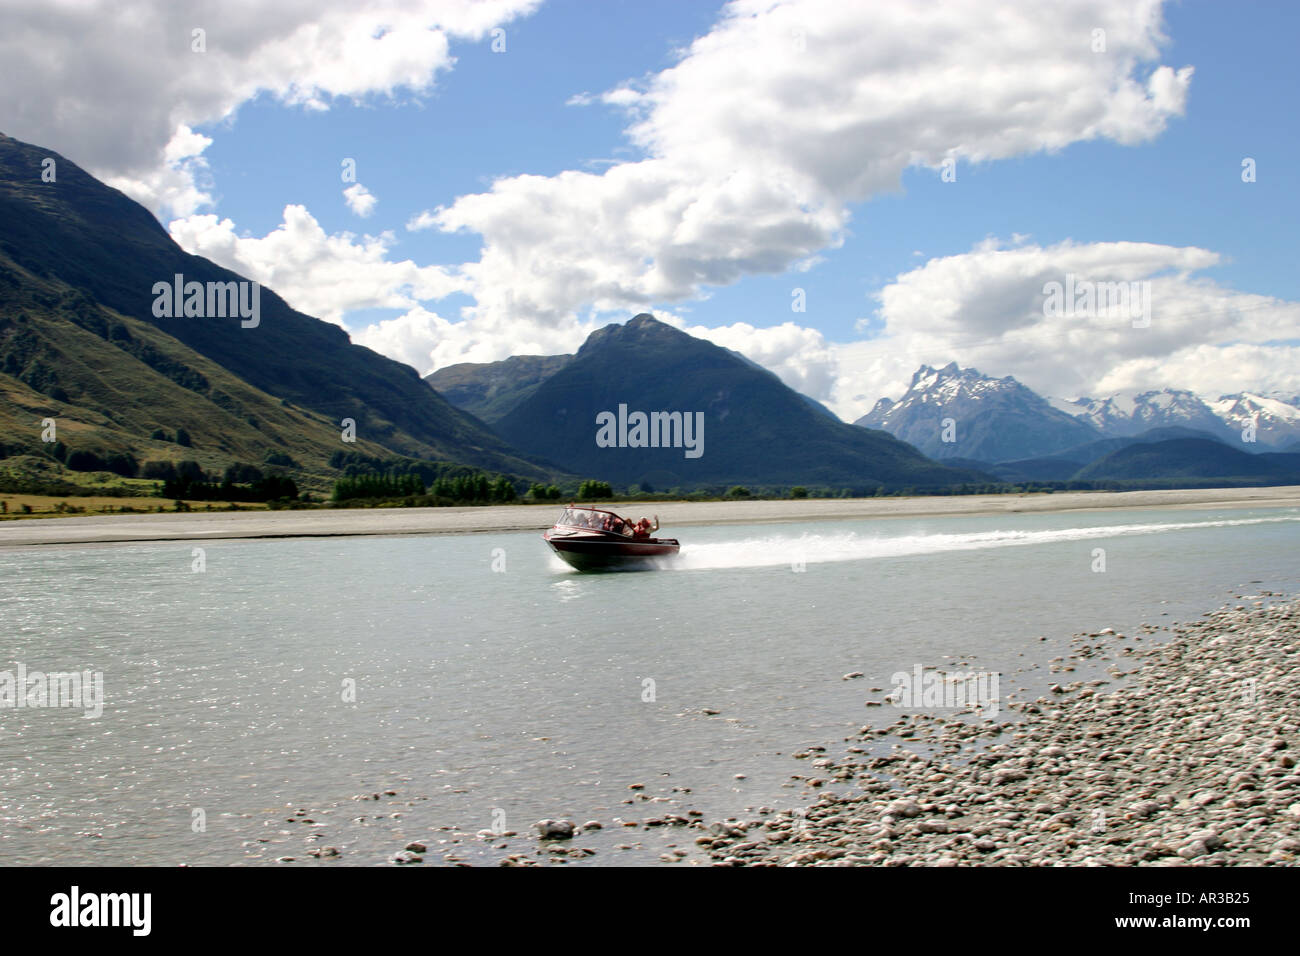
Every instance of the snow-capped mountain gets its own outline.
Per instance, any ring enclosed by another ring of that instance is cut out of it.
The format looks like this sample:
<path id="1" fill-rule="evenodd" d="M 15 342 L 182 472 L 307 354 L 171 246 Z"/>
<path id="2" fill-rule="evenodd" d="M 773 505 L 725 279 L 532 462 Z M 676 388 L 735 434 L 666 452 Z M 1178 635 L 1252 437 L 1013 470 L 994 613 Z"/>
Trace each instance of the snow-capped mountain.
<path id="1" fill-rule="evenodd" d="M 1254 424 L 1256 443 L 1273 448 L 1282 448 L 1300 440 L 1300 407 L 1282 400 L 1248 392 L 1222 396 L 1210 406 L 1218 417 L 1229 427 L 1241 435 L 1249 425 Z"/>
<path id="2" fill-rule="evenodd" d="M 881 429 L 917 447 L 932 458 L 960 458 L 995 463 L 1045 457 L 1103 438 L 1129 438 L 1165 429 L 1217 439 L 1248 452 L 1267 452 L 1289 449 L 1300 443 L 1300 395 L 1292 402 L 1276 393 L 1240 392 L 1209 403 L 1190 390 L 1169 388 L 1123 392 L 1101 398 L 1043 398 L 1010 376 L 998 379 L 952 363 L 937 369 L 924 364 L 914 373 L 908 390 L 898 401 L 883 397 L 855 425 Z M 1255 429 L 1255 442 L 1243 442 L 1243 430 L 1252 423 Z M 945 435 L 946 419 L 953 420 Z"/>
<path id="3" fill-rule="evenodd" d="M 1229 438 L 1229 427 L 1213 409 L 1192 391 L 1166 388 L 1141 392 L 1122 392 L 1106 398 L 1082 398 L 1053 401 L 1053 406 L 1093 426 L 1106 437 L 1122 437 L 1138 434 L 1158 427 L 1179 426 L 1205 432 L 1220 437 Z"/>
<path id="4" fill-rule="evenodd" d="M 883 397 L 856 425 L 880 429 L 914 445 L 932 458 L 962 458 L 994 462 L 1047 455 L 1101 437 L 1096 428 L 1056 408 L 1012 377 L 997 379 L 983 375 L 973 368 L 962 369 L 954 362 L 938 369 L 923 365 L 914 374 L 907 392 L 897 402 Z"/>

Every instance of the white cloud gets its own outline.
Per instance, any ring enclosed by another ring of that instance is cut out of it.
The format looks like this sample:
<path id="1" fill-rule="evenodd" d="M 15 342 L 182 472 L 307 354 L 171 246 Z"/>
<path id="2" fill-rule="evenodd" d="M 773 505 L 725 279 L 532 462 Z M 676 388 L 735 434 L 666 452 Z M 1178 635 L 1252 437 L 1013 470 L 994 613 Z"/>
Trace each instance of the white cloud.
<path id="1" fill-rule="evenodd" d="M 828 397 L 833 392 L 838 371 L 837 346 L 826 341 L 821 332 L 789 322 L 774 327 L 757 328 L 747 323 L 739 322 L 728 326 L 713 328 L 700 326 L 688 327 L 684 331 L 740 353 L 775 373 L 790 387 L 812 397 Z"/>
<path id="2" fill-rule="evenodd" d="M 645 156 L 596 173 L 569 170 L 550 177 L 526 175 L 497 180 L 489 190 L 422 213 L 409 226 L 482 234 L 482 258 L 463 267 L 475 287 L 474 317 L 505 316 L 540 325 L 564 324 L 578 309 L 635 310 L 651 302 L 683 301 L 753 273 L 778 273 L 842 243 L 852 204 L 898 186 L 906 167 L 938 164 L 948 156 L 974 163 L 1058 148 L 1101 137 L 1127 144 L 1150 140 L 1183 110 L 1192 70 L 1155 65 L 1162 42 L 1158 4 L 1142 0 L 1074 0 L 1042 6 L 1018 2 L 829 4 L 815 0 L 732 0 L 711 32 L 695 40 L 673 68 L 595 96 L 584 92 L 569 100 L 576 105 L 598 101 L 627 111 L 629 137 Z M 1108 53 L 1091 51 L 1093 28 L 1106 29 Z"/>
<path id="3" fill-rule="evenodd" d="M 1159 4 L 1140 0 L 1086 0 L 1031 7 L 1019 2 L 827 4 L 813 0 L 734 0 L 711 31 L 693 42 L 674 67 L 597 95 L 584 92 L 570 98 L 569 105 L 603 104 L 626 112 L 629 138 L 643 155 L 597 172 L 569 170 L 554 176 L 523 175 L 500 179 L 487 190 L 413 216 L 406 228 L 472 232 L 483 236 L 480 259 L 460 267 L 476 301 L 464 314 L 475 335 L 458 335 L 481 353 L 510 354 L 516 329 L 537 338 L 568 328 L 572 340 L 579 312 L 618 315 L 705 296 L 708 288 L 757 274 L 812 267 L 820 254 L 843 243 L 853 204 L 898 187 L 908 166 L 938 164 L 947 156 L 974 163 L 1064 147 L 1072 142 L 1104 138 L 1127 144 L 1150 140 L 1183 110 L 1192 71 L 1156 65 L 1162 43 Z M 718 342 L 741 344 L 815 396 L 834 390 L 821 334 L 789 325 L 770 331 L 735 325 L 711 333 Z M 424 333 L 429 353 L 446 351 L 444 331 L 432 336 L 419 315 L 410 335 L 387 331 L 407 349 Z M 1091 52 L 1092 30 L 1107 30 L 1107 54 Z"/>
<path id="4" fill-rule="evenodd" d="M 282 224 L 263 238 L 236 235 L 233 221 L 212 215 L 195 215 L 171 222 L 170 233 L 181 246 L 274 289 L 297 310 L 343 325 L 344 312 L 355 309 L 379 308 L 412 309 L 420 302 L 438 299 L 467 288 L 462 277 L 439 266 L 419 266 L 410 260 L 392 261 L 388 258 L 396 239 L 391 233 L 359 238 L 350 233 L 327 234 L 312 215 L 301 205 L 285 206 Z"/>
<path id="5" fill-rule="evenodd" d="M 418 231 L 422 229 L 426 229 L 436 225 L 436 220 L 434 214 L 424 211 L 411 218 L 406 225 L 407 231 Z"/>
<path id="6" fill-rule="evenodd" d="M 452 67 L 449 39 L 481 40 L 492 27 L 532 11 L 541 0 L 376 0 L 361 5 L 347 0 L 252 0 L 215 6 L 202 0 L 85 0 L 57 3 L 3 2 L 0 60 L 5 66 L 5 82 L 0 85 L 0 110 L 7 134 L 59 151 L 158 212 L 188 215 L 213 199 L 201 181 L 203 141 L 189 130 L 231 118 L 241 105 L 261 93 L 304 108 L 326 109 L 332 98 L 427 92 L 438 74 Z M 194 52 L 193 30 L 203 29 L 206 52 Z"/>
<path id="7" fill-rule="evenodd" d="M 137 199 L 144 196 L 155 209 L 170 209 L 177 215 L 185 216 L 213 203 L 212 186 L 207 163 L 202 154 L 212 142 L 211 138 L 195 132 L 182 124 L 163 149 L 161 163 L 134 175 L 105 175 L 104 180 L 107 184 Z"/>
<path id="8" fill-rule="evenodd" d="M 377 204 L 378 200 L 365 186 L 359 183 L 355 183 L 343 190 L 343 196 L 348 207 L 353 213 L 362 218 L 369 217 Z"/>
<path id="9" fill-rule="evenodd" d="M 441 367 L 462 362 L 491 362 L 513 355 L 548 355 L 572 353 L 591 332 L 610 321 L 627 319 L 626 315 L 589 319 L 566 328 L 551 328 L 518 324 L 488 329 L 474 323 L 452 321 L 418 306 L 401 316 L 375 323 L 351 335 L 354 342 L 413 366 L 423 375 Z"/>

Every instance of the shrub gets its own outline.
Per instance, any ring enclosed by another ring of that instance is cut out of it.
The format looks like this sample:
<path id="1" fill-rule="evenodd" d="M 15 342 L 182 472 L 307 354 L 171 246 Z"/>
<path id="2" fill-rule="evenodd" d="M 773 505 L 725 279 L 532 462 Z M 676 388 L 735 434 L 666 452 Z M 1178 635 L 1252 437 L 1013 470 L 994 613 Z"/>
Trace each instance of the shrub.
<path id="1" fill-rule="evenodd" d="M 236 462 L 226 468 L 224 475 L 224 482 L 228 484 L 244 483 L 249 484 L 260 480 L 263 476 L 261 470 L 252 465 Z"/>
<path id="2" fill-rule="evenodd" d="M 507 502 L 514 501 L 517 497 L 517 493 L 513 483 L 508 478 L 501 476 L 493 483 L 491 491 L 492 500 L 502 502 Z"/>
<path id="3" fill-rule="evenodd" d="M 129 453 L 121 453 L 108 456 L 105 460 L 105 469 L 123 477 L 133 478 L 137 476 L 139 469 L 138 461 Z"/>
<path id="4" fill-rule="evenodd" d="M 146 461 L 142 470 L 142 478 L 164 481 L 178 477 L 176 467 L 172 462 L 162 461 Z"/>
<path id="5" fill-rule="evenodd" d="M 581 483 L 578 490 L 578 497 L 581 500 L 605 499 L 613 497 L 613 491 L 610 483 L 590 479 Z"/>

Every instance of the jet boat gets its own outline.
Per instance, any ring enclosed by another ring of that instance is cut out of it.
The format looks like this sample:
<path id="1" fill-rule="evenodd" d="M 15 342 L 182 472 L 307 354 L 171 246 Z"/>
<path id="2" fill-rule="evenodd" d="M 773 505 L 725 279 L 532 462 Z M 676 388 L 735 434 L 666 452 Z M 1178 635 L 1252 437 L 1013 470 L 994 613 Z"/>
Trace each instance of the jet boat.
<path id="1" fill-rule="evenodd" d="M 659 565 L 661 559 L 675 555 L 680 551 L 679 542 L 674 539 L 650 537 L 647 533 L 638 533 L 633 523 L 609 511 L 569 504 L 552 528 L 543 533 L 543 537 L 554 553 L 578 571 L 650 569 Z"/>

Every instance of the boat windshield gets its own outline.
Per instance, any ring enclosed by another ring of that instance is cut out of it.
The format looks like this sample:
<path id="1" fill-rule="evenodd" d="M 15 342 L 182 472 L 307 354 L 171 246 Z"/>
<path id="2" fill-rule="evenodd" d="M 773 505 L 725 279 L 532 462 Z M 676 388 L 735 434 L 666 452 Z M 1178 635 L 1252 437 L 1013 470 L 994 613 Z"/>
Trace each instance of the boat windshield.
<path id="1" fill-rule="evenodd" d="M 626 524 L 623 519 L 613 513 L 595 509 L 577 508 L 566 508 L 556 523 L 558 525 L 584 529 L 601 530 L 608 530 L 622 533 Z"/>

